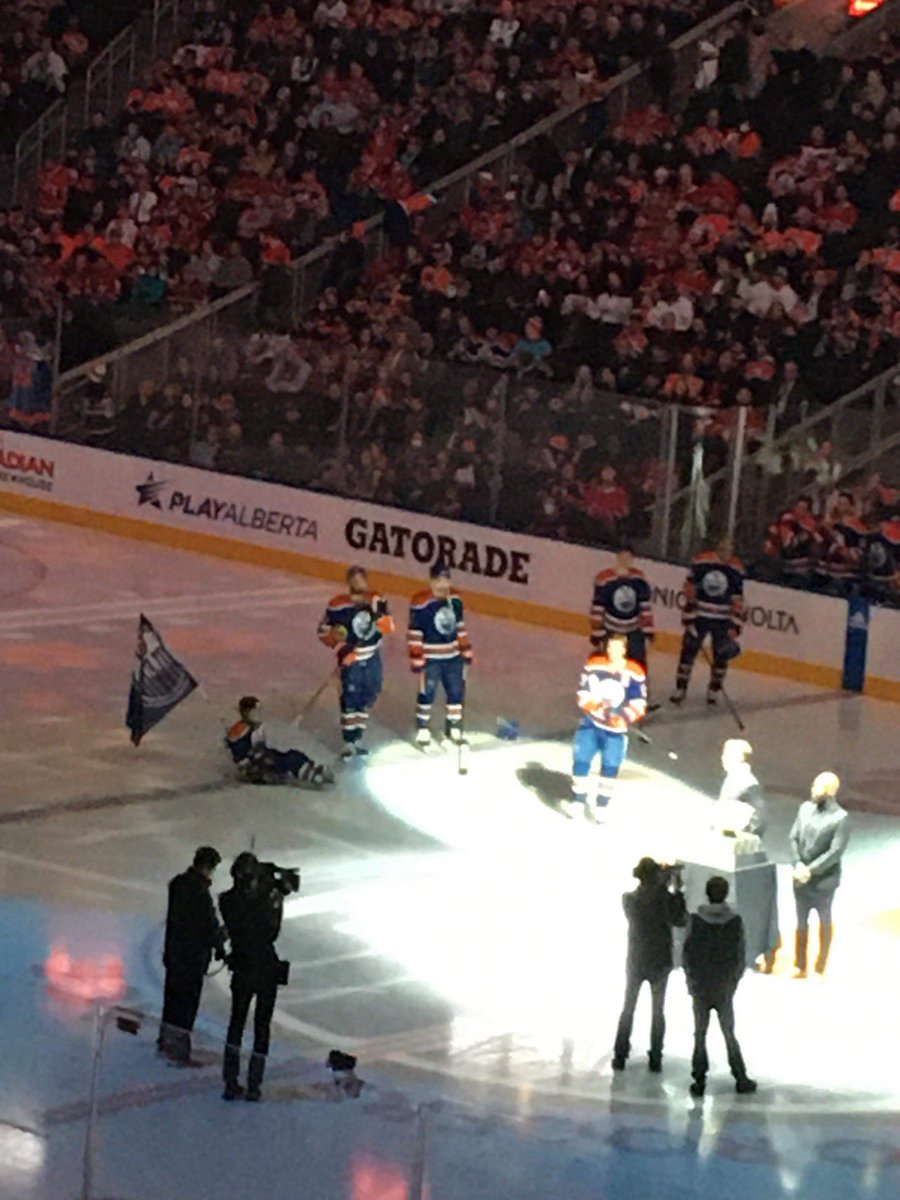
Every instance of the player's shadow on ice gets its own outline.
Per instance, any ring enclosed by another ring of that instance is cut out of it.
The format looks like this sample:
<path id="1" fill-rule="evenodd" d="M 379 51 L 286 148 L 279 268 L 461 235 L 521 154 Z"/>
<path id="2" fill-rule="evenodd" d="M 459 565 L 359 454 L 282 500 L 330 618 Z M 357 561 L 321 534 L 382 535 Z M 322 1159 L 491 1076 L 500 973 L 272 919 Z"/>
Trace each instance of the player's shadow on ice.
<path id="1" fill-rule="evenodd" d="M 516 771 L 517 778 L 524 787 L 533 792 L 542 804 L 554 811 L 559 811 L 560 802 L 571 799 L 571 777 L 563 772 L 549 769 L 539 762 L 530 762 Z"/>

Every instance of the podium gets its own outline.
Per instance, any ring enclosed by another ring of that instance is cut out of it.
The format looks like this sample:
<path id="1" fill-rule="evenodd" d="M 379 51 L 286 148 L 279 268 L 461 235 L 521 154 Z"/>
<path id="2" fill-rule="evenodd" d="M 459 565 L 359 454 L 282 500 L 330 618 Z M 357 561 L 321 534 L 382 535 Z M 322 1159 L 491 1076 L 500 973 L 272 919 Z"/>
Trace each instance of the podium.
<path id="1" fill-rule="evenodd" d="M 751 968 L 760 956 L 764 957 L 769 968 L 781 943 L 778 916 L 776 867 L 761 850 L 749 853 L 736 853 L 736 840 L 718 835 L 710 835 L 698 855 L 699 846 L 693 846 L 694 854 L 682 855 L 684 892 L 688 911 L 695 912 L 700 905 L 708 903 L 705 891 L 706 882 L 712 874 L 722 876 L 729 881 L 728 903 L 743 918 L 746 941 L 746 965 Z"/>

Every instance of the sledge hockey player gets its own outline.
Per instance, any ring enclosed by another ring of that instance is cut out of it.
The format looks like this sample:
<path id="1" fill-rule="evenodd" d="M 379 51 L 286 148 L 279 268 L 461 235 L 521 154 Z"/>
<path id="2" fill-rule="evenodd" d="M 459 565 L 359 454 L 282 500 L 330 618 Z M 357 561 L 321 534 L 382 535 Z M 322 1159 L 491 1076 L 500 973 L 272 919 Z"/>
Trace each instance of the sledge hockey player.
<path id="1" fill-rule="evenodd" d="M 241 698 L 238 704 L 239 719 L 226 731 L 225 742 L 242 777 L 252 783 L 281 782 L 291 778 L 303 785 L 318 788 L 334 783 L 334 776 L 328 768 L 316 763 L 299 749 L 278 750 L 268 746 L 262 720 L 261 704 L 257 697 L 248 695 Z"/>
<path id="2" fill-rule="evenodd" d="M 730 542 L 726 538 L 717 549 L 702 552 L 695 557 L 685 582 L 685 606 L 682 614 L 683 632 L 682 648 L 677 670 L 675 691 L 670 698 L 670 702 L 679 706 L 685 699 L 695 659 L 707 637 L 712 641 L 712 664 L 706 703 L 715 705 L 723 685 L 729 662 L 741 653 L 739 640 L 744 618 L 743 592 L 745 569 L 741 561 L 733 556 Z"/>
<path id="3" fill-rule="evenodd" d="M 343 746 L 342 757 L 345 761 L 369 753 L 363 742 L 371 709 L 381 692 L 383 683 L 383 669 L 379 647 L 383 636 L 394 633 L 394 623 L 385 600 L 369 588 L 366 572 L 361 566 L 351 566 L 346 573 L 347 592 L 338 594 L 330 600 L 318 629 L 318 636 L 325 645 L 336 652 L 341 684 L 340 705 Z"/>
<path id="4" fill-rule="evenodd" d="M 626 754 L 629 727 L 644 718 L 646 711 L 646 677 L 642 665 L 627 657 L 627 638 L 620 633 L 607 637 L 605 653 L 591 655 L 584 666 L 577 697 L 578 705 L 584 715 L 576 733 L 573 751 L 572 800 L 563 805 L 569 816 L 592 815 L 596 821 L 609 803 L 617 776 Z M 594 759 L 599 754 L 601 758 L 600 779 L 591 811 L 590 774 Z"/>
<path id="5" fill-rule="evenodd" d="M 416 711 L 417 745 L 425 750 L 431 745 L 430 718 L 438 684 L 443 685 L 446 701 L 445 733 L 450 740 L 459 743 L 462 739 L 462 724 L 466 669 L 473 661 L 473 651 L 465 628 L 463 600 L 451 589 L 449 568 L 439 563 L 430 569 L 430 590 L 424 590 L 414 595 L 410 603 L 408 641 L 411 668 L 419 681 Z"/>

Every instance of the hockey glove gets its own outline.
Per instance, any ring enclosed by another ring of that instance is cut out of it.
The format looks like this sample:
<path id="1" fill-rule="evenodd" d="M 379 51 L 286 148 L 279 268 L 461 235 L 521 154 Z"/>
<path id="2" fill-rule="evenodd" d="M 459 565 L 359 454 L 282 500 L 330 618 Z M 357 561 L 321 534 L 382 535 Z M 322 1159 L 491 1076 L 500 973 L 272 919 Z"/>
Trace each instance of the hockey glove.
<path id="1" fill-rule="evenodd" d="M 355 649 L 345 645 L 337 651 L 338 664 L 342 669 L 351 666 L 359 660 Z"/>
<path id="2" fill-rule="evenodd" d="M 347 641 L 348 635 L 348 630 L 343 625 L 334 625 L 323 640 L 330 648 L 336 649 Z"/>

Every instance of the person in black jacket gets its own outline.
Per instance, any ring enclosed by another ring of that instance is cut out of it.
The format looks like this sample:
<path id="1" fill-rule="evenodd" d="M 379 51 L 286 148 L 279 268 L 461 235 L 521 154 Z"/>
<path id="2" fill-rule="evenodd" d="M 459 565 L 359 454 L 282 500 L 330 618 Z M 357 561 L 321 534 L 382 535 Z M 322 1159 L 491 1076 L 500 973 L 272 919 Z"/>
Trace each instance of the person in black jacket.
<path id="1" fill-rule="evenodd" d="M 650 985 L 652 1000 L 650 1047 L 648 1065 L 652 1073 L 661 1071 L 665 1025 L 664 1010 L 667 982 L 673 964 L 672 949 L 672 928 L 686 924 L 686 908 L 679 873 L 668 870 L 651 858 L 643 857 L 633 871 L 639 887 L 623 896 L 623 905 L 628 922 L 627 976 L 625 998 L 617 1029 L 612 1065 L 614 1070 L 624 1070 L 629 1053 L 634 1014 L 641 987 L 645 981 Z"/>
<path id="2" fill-rule="evenodd" d="M 693 1001 L 694 1035 L 691 1094 L 698 1097 L 704 1094 L 708 1064 L 706 1037 L 712 1010 L 716 1011 L 726 1046 L 729 1065 L 736 1082 L 736 1091 L 741 1094 L 756 1092 L 757 1084 L 747 1074 L 741 1050 L 735 1035 L 733 1001 L 736 989 L 745 968 L 745 938 L 742 918 L 726 902 L 729 889 L 728 880 L 715 875 L 706 882 L 707 903 L 691 916 L 683 954 L 683 963 L 688 989 Z"/>
<path id="3" fill-rule="evenodd" d="M 790 833 L 790 841 L 793 865 L 793 884 L 797 918 L 795 950 L 795 978 L 805 978 L 807 974 L 807 953 L 810 913 L 815 910 L 819 919 L 819 948 L 815 966 L 816 974 L 823 975 L 826 968 L 833 934 L 832 909 L 835 894 L 841 880 L 841 863 L 850 838 L 850 820 L 847 812 L 837 800 L 841 781 L 835 773 L 826 771 L 819 774 L 813 781 L 810 800 L 802 803 Z"/>
<path id="4" fill-rule="evenodd" d="M 217 918 L 210 892 L 212 877 L 222 858 L 212 846 L 201 846 L 196 851 L 191 867 L 171 880 L 168 886 L 168 902 L 163 959 L 165 970 L 163 1013 L 157 1045 L 160 1052 L 179 1065 L 195 1065 L 191 1057 L 191 1034 L 199 1006 L 204 978 L 214 951 L 221 957 L 224 953 L 224 933 Z"/>
<path id="5" fill-rule="evenodd" d="M 223 1065 L 224 1090 L 222 1099 L 233 1100 L 243 1096 L 249 1101 L 259 1101 L 270 1037 L 270 1027 L 279 983 L 284 965 L 279 961 L 274 945 L 282 926 L 283 895 L 266 884 L 256 857 L 249 851 L 237 856 L 231 868 L 233 887 L 219 897 L 219 907 L 231 944 L 231 952 L 227 960 L 232 976 L 231 986 L 232 1000 Z M 241 1045 L 250 1005 L 254 1000 L 254 1044 L 248 1070 L 246 1094 L 239 1082 Z"/>

